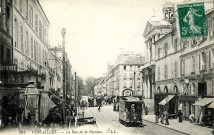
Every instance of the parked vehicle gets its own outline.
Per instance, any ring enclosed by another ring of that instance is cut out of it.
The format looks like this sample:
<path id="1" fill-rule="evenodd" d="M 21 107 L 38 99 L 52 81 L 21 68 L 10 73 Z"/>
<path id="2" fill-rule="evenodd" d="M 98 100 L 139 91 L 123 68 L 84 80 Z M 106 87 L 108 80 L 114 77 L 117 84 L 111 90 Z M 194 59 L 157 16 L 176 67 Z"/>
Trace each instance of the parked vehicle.
<path id="1" fill-rule="evenodd" d="M 142 107 L 143 101 L 141 100 L 135 101 L 137 100 L 123 100 L 119 102 L 119 119 L 120 123 L 121 123 L 126 126 L 141 126 L 142 124 L 142 116 L 141 116 L 143 112 L 142 111 Z"/>
<path id="2" fill-rule="evenodd" d="M 80 118 L 78 119 L 78 123 L 91 124 L 95 124 L 96 123 L 96 119 L 93 117 L 86 117 L 84 118 Z"/>

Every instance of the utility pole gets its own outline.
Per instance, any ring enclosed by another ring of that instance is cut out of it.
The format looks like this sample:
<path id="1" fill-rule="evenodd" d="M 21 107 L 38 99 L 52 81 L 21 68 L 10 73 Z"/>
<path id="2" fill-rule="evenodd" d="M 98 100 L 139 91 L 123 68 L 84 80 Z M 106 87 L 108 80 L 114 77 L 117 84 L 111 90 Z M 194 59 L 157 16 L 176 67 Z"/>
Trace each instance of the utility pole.
<path id="1" fill-rule="evenodd" d="M 63 49 L 62 47 L 63 51 L 62 49 L 63 59 L 63 120 L 65 124 L 66 121 L 66 113 L 65 106 L 66 102 L 65 87 L 65 39 L 66 29 L 63 28 L 61 32 L 62 34 L 62 45 Z"/>
<path id="2" fill-rule="evenodd" d="M 77 113 L 77 99 L 76 86 L 76 72 L 74 73 L 75 75 L 75 101 L 74 99 L 75 103 L 75 113 Z"/>
<path id="3" fill-rule="evenodd" d="M 136 91 L 135 88 L 136 90 L 135 84 L 136 86 L 135 79 L 136 72 L 134 70 L 134 94 L 132 95 L 136 96 Z"/>

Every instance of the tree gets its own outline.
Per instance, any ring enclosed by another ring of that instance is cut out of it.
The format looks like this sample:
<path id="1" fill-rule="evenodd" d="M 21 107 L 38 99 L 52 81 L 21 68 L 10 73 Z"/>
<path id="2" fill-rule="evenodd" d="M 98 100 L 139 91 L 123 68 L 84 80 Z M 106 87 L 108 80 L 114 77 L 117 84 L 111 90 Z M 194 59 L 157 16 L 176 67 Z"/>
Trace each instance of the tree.
<path id="1" fill-rule="evenodd" d="M 94 87 L 96 83 L 96 81 L 97 79 L 93 77 L 88 77 L 85 81 L 86 85 L 86 89 L 87 95 L 92 95 L 90 94 L 94 95 Z"/>

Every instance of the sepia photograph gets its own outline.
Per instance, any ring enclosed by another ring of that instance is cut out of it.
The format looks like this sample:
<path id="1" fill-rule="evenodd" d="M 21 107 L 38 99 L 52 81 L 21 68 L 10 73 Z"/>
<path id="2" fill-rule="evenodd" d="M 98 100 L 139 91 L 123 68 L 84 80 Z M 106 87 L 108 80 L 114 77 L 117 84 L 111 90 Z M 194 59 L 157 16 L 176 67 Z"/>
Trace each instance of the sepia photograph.
<path id="1" fill-rule="evenodd" d="M 0 135 L 120 135 L 214 135 L 214 0 L 208 0 L 0 0 Z"/>

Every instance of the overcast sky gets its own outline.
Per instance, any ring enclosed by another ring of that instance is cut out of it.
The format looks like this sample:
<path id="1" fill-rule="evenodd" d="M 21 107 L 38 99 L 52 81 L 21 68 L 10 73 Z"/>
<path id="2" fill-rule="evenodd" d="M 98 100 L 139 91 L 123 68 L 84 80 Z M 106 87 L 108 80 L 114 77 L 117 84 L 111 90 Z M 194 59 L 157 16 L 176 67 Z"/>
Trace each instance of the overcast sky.
<path id="1" fill-rule="evenodd" d="M 48 18 L 50 23 L 49 34 L 50 46 L 56 46 L 62 42 L 61 35 L 61 29 L 65 28 L 67 32 L 65 37 L 66 43 L 65 47 L 70 59 L 73 69 L 72 67 L 73 72 L 77 71 L 77 75 L 78 75 L 85 79 L 86 77 L 91 76 L 98 77 L 103 75 L 107 70 L 107 62 L 114 63 L 117 56 L 122 52 L 133 52 L 141 54 L 143 57 L 145 45 L 143 35 L 142 37 L 146 22 L 151 18 L 153 14 L 159 17 L 162 12 L 162 6 L 168 0 L 39 0 Z"/>

